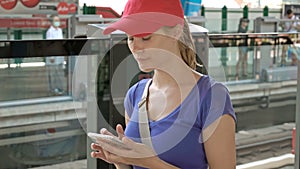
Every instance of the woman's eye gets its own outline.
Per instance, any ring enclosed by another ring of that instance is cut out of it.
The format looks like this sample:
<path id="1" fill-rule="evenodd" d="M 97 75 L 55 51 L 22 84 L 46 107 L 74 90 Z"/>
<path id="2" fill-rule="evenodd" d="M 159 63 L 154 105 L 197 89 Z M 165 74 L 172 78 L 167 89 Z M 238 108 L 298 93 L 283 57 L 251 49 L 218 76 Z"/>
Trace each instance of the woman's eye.
<path id="1" fill-rule="evenodd" d="M 133 41 L 134 38 L 132 37 L 128 37 L 129 42 L 130 41 Z"/>
<path id="2" fill-rule="evenodd" d="M 144 41 L 150 40 L 151 38 L 151 36 L 147 36 L 140 38 Z M 134 37 L 128 37 L 129 42 L 130 41 L 133 41 L 134 39 Z"/>
<path id="3" fill-rule="evenodd" d="M 147 37 L 143 37 L 142 40 L 146 41 L 151 39 L 151 36 L 145 36 Z"/>

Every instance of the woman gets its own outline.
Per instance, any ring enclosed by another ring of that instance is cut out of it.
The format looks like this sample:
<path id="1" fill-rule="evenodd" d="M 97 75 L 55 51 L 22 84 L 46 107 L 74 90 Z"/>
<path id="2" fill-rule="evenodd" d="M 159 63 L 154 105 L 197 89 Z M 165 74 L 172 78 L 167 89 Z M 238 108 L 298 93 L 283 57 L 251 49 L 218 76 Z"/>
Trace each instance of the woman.
<path id="1" fill-rule="evenodd" d="M 248 52 L 248 48 L 247 39 L 245 36 L 245 38 L 241 40 L 240 44 L 238 44 L 242 47 L 239 47 L 239 57 L 236 66 L 236 78 L 239 78 L 240 73 L 239 70 L 241 64 L 242 66 L 242 77 L 247 77 L 247 68 Z M 247 32 L 249 21 L 249 19 L 245 18 L 241 18 L 240 21 L 238 29 L 238 33 L 247 33 L 248 31 Z"/>
<path id="2" fill-rule="evenodd" d="M 190 169 L 214 169 L 230 169 L 235 168 L 235 116 L 226 87 L 207 76 L 196 72 L 196 57 L 188 25 L 184 20 L 183 11 L 179 0 L 128 0 L 121 19 L 104 30 L 104 35 L 118 29 L 124 31 L 128 36 L 128 45 L 142 72 L 154 71 L 153 78 L 142 80 L 130 88 L 125 99 L 126 130 L 120 125 L 115 126 L 119 138 L 130 150 L 112 146 L 108 141 L 100 140 L 97 144 L 93 143 L 91 147 L 94 151 L 91 156 L 113 164 L 119 169 L 126 169 L 132 166 L 136 169 L 145 168 L 173 169 L 177 168 Z M 145 135 L 141 129 L 141 106 L 145 109 L 149 119 L 145 124 L 148 128 L 149 138 L 144 137 Z M 99 133 L 112 135 L 108 130 L 102 129 Z"/>

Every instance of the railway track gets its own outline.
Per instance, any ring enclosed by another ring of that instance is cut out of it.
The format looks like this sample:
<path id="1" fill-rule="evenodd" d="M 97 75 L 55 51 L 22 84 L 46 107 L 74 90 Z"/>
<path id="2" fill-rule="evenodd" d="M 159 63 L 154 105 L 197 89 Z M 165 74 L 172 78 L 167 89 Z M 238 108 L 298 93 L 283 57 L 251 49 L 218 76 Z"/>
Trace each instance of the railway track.
<path id="1" fill-rule="evenodd" d="M 292 129 L 295 124 L 285 124 L 261 129 L 245 131 L 240 131 L 237 135 L 237 145 L 236 149 L 237 153 L 237 165 L 239 165 L 261 160 L 273 157 L 276 157 L 284 154 L 291 153 L 292 147 Z"/>

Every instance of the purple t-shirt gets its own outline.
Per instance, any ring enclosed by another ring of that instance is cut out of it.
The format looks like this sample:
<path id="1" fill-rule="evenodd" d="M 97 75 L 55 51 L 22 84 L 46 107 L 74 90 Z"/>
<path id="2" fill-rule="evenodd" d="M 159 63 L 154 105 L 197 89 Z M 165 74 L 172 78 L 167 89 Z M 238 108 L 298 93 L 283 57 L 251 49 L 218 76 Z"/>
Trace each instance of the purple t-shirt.
<path id="1" fill-rule="evenodd" d="M 207 169 L 208 165 L 201 133 L 207 127 L 218 118 L 225 114 L 230 114 L 236 121 L 236 118 L 227 88 L 221 83 L 217 82 L 208 76 L 203 75 L 199 80 L 196 85 L 180 105 L 167 116 L 157 121 L 149 121 L 149 128 L 152 141 L 153 147 L 159 158 L 182 169 Z M 130 120 L 125 129 L 125 135 L 135 141 L 141 142 L 140 138 L 138 120 L 138 104 L 141 99 L 146 83 L 150 79 L 145 79 L 140 81 L 129 89 L 126 96 L 124 104 Z M 141 167 L 133 166 L 136 169 L 141 169 Z"/>

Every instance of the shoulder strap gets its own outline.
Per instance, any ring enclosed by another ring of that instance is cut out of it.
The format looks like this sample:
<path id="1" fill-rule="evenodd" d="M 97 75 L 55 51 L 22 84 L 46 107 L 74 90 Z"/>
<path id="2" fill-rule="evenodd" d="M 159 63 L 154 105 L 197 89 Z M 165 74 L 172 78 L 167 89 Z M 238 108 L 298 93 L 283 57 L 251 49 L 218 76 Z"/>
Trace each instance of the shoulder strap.
<path id="1" fill-rule="evenodd" d="M 147 99 L 149 88 L 150 82 L 151 84 L 152 79 L 149 79 L 145 86 L 143 94 L 138 106 L 139 106 L 139 131 L 141 139 L 141 142 L 146 145 L 153 149 L 152 142 L 149 129 L 149 123 L 147 109 Z"/>

